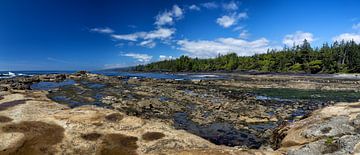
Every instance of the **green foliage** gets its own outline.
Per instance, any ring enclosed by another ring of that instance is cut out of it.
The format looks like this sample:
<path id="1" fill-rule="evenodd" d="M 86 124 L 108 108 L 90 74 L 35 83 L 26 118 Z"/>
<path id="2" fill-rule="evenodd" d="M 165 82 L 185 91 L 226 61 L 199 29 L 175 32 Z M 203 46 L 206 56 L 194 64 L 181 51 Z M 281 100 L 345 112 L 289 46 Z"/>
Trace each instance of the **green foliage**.
<path id="1" fill-rule="evenodd" d="M 331 137 L 327 137 L 325 143 L 326 144 L 328 145 L 333 144 L 334 140 L 334 137 L 330 136 Z"/>
<path id="2" fill-rule="evenodd" d="M 298 72 L 302 71 L 302 64 L 297 63 L 293 65 L 290 67 L 290 70 L 294 72 Z"/>
<path id="3" fill-rule="evenodd" d="M 344 42 L 335 42 L 330 46 L 326 43 L 320 48 L 313 49 L 307 40 L 304 40 L 303 44 L 295 46 L 291 48 L 285 47 L 281 50 L 268 50 L 268 52 L 263 54 L 258 54 L 251 56 L 238 56 L 234 53 L 224 55 L 220 55 L 215 58 L 203 59 L 195 58 L 191 58 L 187 56 L 181 56 L 180 58 L 173 60 L 166 60 L 145 65 L 139 65 L 134 68 L 135 71 L 158 71 L 181 72 L 195 72 L 218 71 L 248 71 L 253 70 L 261 72 L 300 72 L 316 74 L 317 73 L 360 73 L 360 44 L 356 44 L 354 41 Z"/>
<path id="4" fill-rule="evenodd" d="M 315 73 L 317 73 L 321 71 L 322 67 L 322 60 L 314 60 L 310 62 L 309 61 L 308 65 L 310 72 L 314 74 Z"/>

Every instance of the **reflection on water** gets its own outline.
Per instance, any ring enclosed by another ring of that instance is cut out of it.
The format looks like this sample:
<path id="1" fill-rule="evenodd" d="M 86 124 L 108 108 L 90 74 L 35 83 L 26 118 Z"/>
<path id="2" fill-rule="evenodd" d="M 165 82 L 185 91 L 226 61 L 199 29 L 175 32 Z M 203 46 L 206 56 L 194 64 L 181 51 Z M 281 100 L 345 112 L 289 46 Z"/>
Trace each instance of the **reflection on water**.
<path id="1" fill-rule="evenodd" d="M 186 113 L 182 112 L 174 113 L 174 124 L 175 128 L 179 129 L 183 129 L 189 132 L 204 138 L 218 145 L 237 146 L 246 146 L 250 148 L 258 148 L 261 146 L 262 140 L 258 138 L 253 134 L 246 130 L 241 130 L 237 129 L 232 125 L 228 123 L 223 123 L 217 122 L 211 123 L 207 125 L 199 125 L 192 121 L 188 118 Z"/>
<path id="2" fill-rule="evenodd" d="M 32 84 L 30 88 L 34 90 L 50 90 L 56 88 L 63 87 L 61 86 L 71 85 L 75 84 L 75 81 L 73 80 L 64 80 L 66 81 L 58 82 L 41 82 L 33 84 Z"/>
<path id="3" fill-rule="evenodd" d="M 297 89 L 281 88 L 260 88 L 256 89 L 248 89 L 248 91 L 253 93 L 257 95 L 255 99 L 262 100 L 274 100 L 284 102 L 301 100 L 320 101 L 326 101 L 347 102 L 355 102 L 359 100 L 360 98 L 360 94 L 359 92 L 351 91 L 344 91 L 322 90 L 301 90 Z"/>

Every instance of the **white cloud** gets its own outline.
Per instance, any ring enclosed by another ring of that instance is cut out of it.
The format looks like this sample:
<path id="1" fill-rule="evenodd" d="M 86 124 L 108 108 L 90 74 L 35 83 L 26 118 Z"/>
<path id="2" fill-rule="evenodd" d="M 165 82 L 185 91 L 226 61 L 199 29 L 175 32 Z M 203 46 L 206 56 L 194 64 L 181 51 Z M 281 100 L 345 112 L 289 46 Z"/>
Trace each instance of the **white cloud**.
<path id="1" fill-rule="evenodd" d="M 202 3 L 201 6 L 208 9 L 213 9 L 218 8 L 218 4 L 214 2 L 209 2 L 205 3 Z"/>
<path id="2" fill-rule="evenodd" d="M 232 1 L 228 3 L 224 3 L 223 6 L 224 9 L 229 11 L 233 11 L 238 9 L 238 4 L 234 1 Z"/>
<path id="3" fill-rule="evenodd" d="M 183 40 L 178 41 L 177 44 L 180 46 L 179 49 L 188 53 L 192 57 L 208 58 L 217 56 L 219 54 L 226 54 L 232 52 L 234 52 L 242 56 L 247 56 L 252 55 L 258 53 L 264 53 L 270 48 L 276 48 L 269 45 L 269 41 L 265 38 L 261 38 L 257 40 L 251 41 L 247 41 L 242 39 L 232 38 L 219 38 L 213 41 L 207 40 L 199 40 L 195 41 Z"/>
<path id="4" fill-rule="evenodd" d="M 360 23 L 356 23 L 358 24 L 355 24 L 351 27 L 355 30 L 360 30 Z"/>
<path id="5" fill-rule="evenodd" d="M 130 34 L 120 34 L 122 35 L 114 34 L 110 35 L 115 39 L 119 40 L 136 41 L 139 39 L 151 40 L 158 39 L 164 40 L 165 39 L 169 38 L 175 33 L 175 29 L 163 28 L 158 28 L 158 29 L 148 32 L 138 32 Z"/>
<path id="6" fill-rule="evenodd" d="M 122 40 L 133 41 L 137 41 L 138 37 L 139 39 L 140 34 L 138 33 L 135 33 L 131 34 L 126 34 L 122 35 L 112 34 L 111 37 L 115 38 L 113 39 Z"/>
<path id="7" fill-rule="evenodd" d="M 157 45 L 156 44 L 153 40 L 146 40 L 144 41 L 143 41 L 138 45 L 143 46 L 149 48 L 153 48 Z"/>
<path id="8" fill-rule="evenodd" d="M 175 17 L 181 17 L 183 15 L 183 11 L 182 10 L 178 5 L 174 5 L 173 8 L 173 10 L 172 11 Z"/>
<path id="9" fill-rule="evenodd" d="M 231 26 L 236 24 L 239 21 L 237 20 L 246 19 L 248 17 L 246 12 L 243 12 L 238 14 L 234 13 L 230 15 L 225 15 L 221 17 L 219 17 L 216 21 L 219 25 L 225 27 L 223 28 L 227 28 Z"/>
<path id="10" fill-rule="evenodd" d="M 166 60 L 170 60 L 175 58 L 172 56 L 160 55 L 159 58 L 160 61 Z"/>
<path id="11" fill-rule="evenodd" d="M 146 54 L 132 53 L 124 53 L 126 54 L 121 54 L 121 56 L 124 56 L 133 58 L 140 62 L 147 63 L 145 62 L 149 62 L 152 58 L 152 56 Z"/>
<path id="12" fill-rule="evenodd" d="M 221 17 L 216 20 L 217 23 L 225 28 L 227 28 L 235 24 L 236 20 L 235 18 L 225 15 Z"/>
<path id="13" fill-rule="evenodd" d="M 287 45 L 288 46 L 298 45 L 302 44 L 305 39 L 310 43 L 314 41 L 315 40 L 313 34 L 308 32 L 297 31 L 293 34 L 291 34 L 285 35 L 285 36 L 283 40 L 283 44 Z"/>
<path id="14" fill-rule="evenodd" d="M 90 30 L 90 31 L 109 34 L 112 38 L 116 40 L 120 40 L 129 41 L 128 44 L 130 46 L 136 45 L 150 48 L 154 48 L 156 45 L 156 41 L 160 39 L 162 43 L 166 44 L 171 41 L 170 40 L 173 34 L 175 33 L 176 29 L 172 28 L 165 28 L 162 26 L 166 25 L 170 25 L 174 24 L 175 20 L 178 20 L 182 18 L 184 13 L 182 9 L 177 5 L 173 5 L 172 9 L 170 11 L 166 10 L 163 12 L 158 14 L 156 17 L 155 25 L 158 25 L 157 26 L 154 30 L 150 31 L 143 31 L 127 34 L 115 34 L 113 30 L 109 28 L 94 28 Z M 135 28 L 137 27 L 133 25 L 128 25 L 128 27 Z M 125 44 L 118 44 L 115 46 L 120 47 L 121 47 Z"/>
<path id="15" fill-rule="evenodd" d="M 146 35 L 142 38 L 147 39 L 165 39 L 170 37 L 175 33 L 175 29 L 163 28 L 159 28 L 159 29 L 152 31 L 149 32 L 145 34 Z"/>
<path id="16" fill-rule="evenodd" d="M 183 14 L 183 10 L 177 5 L 174 5 L 171 11 L 165 11 L 161 13 L 156 16 L 156 20 L 155 23 L 157 26 L 170 25 L 174 24 L 174 18 L 179 19 L 181 18 Z"/>
<path id="17" fill-rule="evenodd" d="M 341 40 L 348 41 L 352 41 L 352 40 L 357 43 L 360 43 L 360 34 L 352 33 L 344 33 L 342 34 L 341 34 L 333 38 L 333 41 L 343 41 Z"/>
<path id="18" fill-rule="evenodd" d="M 172 13 L 170 12 L 166 12 L 167 11 L 163 12 L 164 13 L 158 15 L 157 17 L 156 15 L 156 19 L 155 24 L 161 26 L 161 25 L 165 25 L 167 24 L 172 25 L 173 23 Z"/>
<path id="19" fill-rule="evenodd" d="M 189 6 L 190 11 L 191 10 L 200 11 L 200 7 L 197 7 L 199 6 L 192 4 L 194 5 Z"/>
<path id="20" fill-rule="evenodd" d="M 99 33 L 110 34 L 114 32 L 111 28 L 106 27 L 104 28 L 94 28 L 90 29 L 91 32 L 95 32 Z"/>

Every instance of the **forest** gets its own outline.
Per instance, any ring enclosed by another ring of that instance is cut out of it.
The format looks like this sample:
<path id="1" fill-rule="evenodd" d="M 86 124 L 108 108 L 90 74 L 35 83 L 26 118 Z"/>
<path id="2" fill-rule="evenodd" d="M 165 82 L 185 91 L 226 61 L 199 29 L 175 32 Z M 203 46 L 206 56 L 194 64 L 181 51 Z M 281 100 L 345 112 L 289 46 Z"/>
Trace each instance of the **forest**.
<path id="1" fill-rule="evenodd" d="M 222 71 L 232 72 L 235 71 L 249 71 L 264 72 L 307 73 L 315 74 L 318 73 L 360 73 L 360 45 L 353 41 L 347 41 L 335 42 L 331 44 L 325 43 L 320 47 L 312 48 L 310 44 L 307 40 L 304 40 L 302 44 L 291 47 L 285 47 L 281 50 L 268 49 L 267 53 L 250 56 L 239 56 L 235 53 L 231 53 L 224 55 L 219 55 L 215 58 L 201 59 L 197 58 L 193 58 L 186 56 L 182 56 L 176 59 L 160 61 L 144 65 L 139 65 L 133 68 L 133 70 L 137 71 L 154 72 L 152 71 L 163 72 L 199 72 Z"/>

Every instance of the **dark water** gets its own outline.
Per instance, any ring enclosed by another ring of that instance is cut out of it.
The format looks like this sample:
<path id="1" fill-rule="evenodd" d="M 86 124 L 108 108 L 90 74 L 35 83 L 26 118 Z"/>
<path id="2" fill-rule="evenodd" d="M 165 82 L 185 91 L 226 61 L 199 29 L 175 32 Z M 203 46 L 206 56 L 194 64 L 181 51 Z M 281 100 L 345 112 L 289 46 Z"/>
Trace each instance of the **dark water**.
<path id="1" fill-rule="evenodd" d="M 84 81 L 78 82 L 77 82 L 73 80 L 65 80 L 61 82 L 41 82 L 33 84 L 32 84 L 30 88 L 34 90 L 51 90 L 51 91 L 48 96 L 51 99 L 59 103 L 65 104 L 72 108 L 73 108 L 85 105 L 93 105 L 106 108 L 112 108 L 112 107 L 101 102 L 101 100 L 103 96 L 103 94 L 101 94 L 102 90 L 105 86 L 104 84 L 94 83 Z M 76 83 L 79 86 L 75 86 Z"/>
<path id="2" fill-rule="evenodd" d="M 69 74 L 77 72 L 75 71 L 0 71 L 0 78 L 10 78 L 18 76 L 31 76 L 35 75 L 52 74 Z"/>
<path id="3" fill-rule="evenodd" d="M 297 89 L 281 88 L 263 88 L 259 89 L 249 89 L 248 91 L 253 93 L 257 95 L 257 99 L 262 100 L 273 100 L 281 102 L 292 101 L 301 100 L 322 101 L 348 102 L 357 102 L 360 98 L 360 92 L 352 91 L 344 91 L 322 90 L 301 90 Z"/>
<path id="4" fill-rule="evenodd" d="M 262 140 L 258 138 L 253 134 L 246 130 L 241 130 L 237 129 L 232 125 L 228 123 L 216 122 L 210 124 L 204 125 L 199 125 L 190 120 L 185 112 L 179 112 L 174 114 L 174 124 L 175 128 L 179 129 L 183 129 L 191 133 L 199 136 L 210 141 L 215 144 L 219 145 L 234 146 L 246 146 L 250 148 L 258 148 L 262 145 Z"/>
<path id="5" fill-rule="evenodd" d="M 76 83 L 74 80 L 64 80 L 66 81 L 58 82 L 41 82 L 33 84 L 32 84 L 30 88 L 34 90 L 50 90 L 56 88 L 57 88 L 68 85 L 72 85 Z"/>

